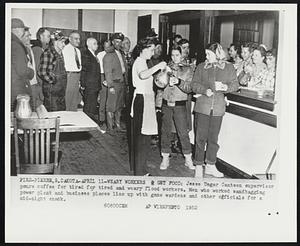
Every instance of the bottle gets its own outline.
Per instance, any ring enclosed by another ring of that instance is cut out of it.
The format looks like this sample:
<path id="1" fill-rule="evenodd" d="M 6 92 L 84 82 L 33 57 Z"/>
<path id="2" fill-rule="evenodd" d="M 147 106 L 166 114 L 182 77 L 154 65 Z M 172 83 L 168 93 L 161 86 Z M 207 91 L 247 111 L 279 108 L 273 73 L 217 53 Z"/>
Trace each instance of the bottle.
<path id="1" fill-rule="evenodd" d="M 22 118 L 30 118 L 32 113 L 32 109 L 31 109 L 29 101 L 30 101 L 30 96 L 26 94 L 19 94 L 17 97 L 17 104 L 15 112 L 15 117 L 19 119 Z"/>

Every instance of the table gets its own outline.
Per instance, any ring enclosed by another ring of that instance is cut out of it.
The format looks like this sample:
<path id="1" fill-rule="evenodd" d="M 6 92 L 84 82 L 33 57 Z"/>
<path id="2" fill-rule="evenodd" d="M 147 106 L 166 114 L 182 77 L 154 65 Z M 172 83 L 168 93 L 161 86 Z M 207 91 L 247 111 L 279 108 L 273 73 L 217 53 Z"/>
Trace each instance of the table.
<path id="1" fill-rule="evenodd" d="M 81 111 L 56 111 L 52 112 L 48 112 L 48 118 L 60 117 L 60 132 L 82 132 L 94 130 L 100 130 L 100 127 L 90 118 L 83 112 Z M 11 133 L 13 133 L 13 119 L 14 115 L 15 114 L 11 113 Z M 31 118 L 38 118 L 37 114 L 33 111 Z"/>

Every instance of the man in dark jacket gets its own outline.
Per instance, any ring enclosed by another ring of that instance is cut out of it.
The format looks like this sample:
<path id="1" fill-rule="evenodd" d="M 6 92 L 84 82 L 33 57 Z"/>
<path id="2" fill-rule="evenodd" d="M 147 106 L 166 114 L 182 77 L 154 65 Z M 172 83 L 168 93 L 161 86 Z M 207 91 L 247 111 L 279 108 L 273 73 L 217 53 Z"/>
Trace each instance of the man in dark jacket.
<path id="1" fill-rule="evenodd" d="M 31 93 L 31 102 L 32 110 L 36 112 L 37 112 L 38 116 L 40 117 L 47 116 L 40 113 L 46 113 L 46 110 L 43 105 L 44 97 L 42 91 L 41 83 L 38 79 L 36 66 L 36 62 L 31 46 L 30 42 L 31 34 L 29 30 L 29 28 L 25 28 L 25 33 L 22 38 L 21 40 L 25 46 L 27 50 L 29 61 L 30 62 L 32 66 L 34 71 L 34 75 L 33 79 L 30 80 Z"/>
<path id="2" fill-rule="evenodd" d="M 121 49 L 122 40 L 124 39 L 124 35 L 120 33 L 114 33 L 111 38 L 114 49 L 112 52 L 108 53 L 104 56 L 103 63 L 104 71 L 107 84 L 108 88 L 107 105 L 107 124 L 109 129 L 112 130 L 115 124 L 118 130 L 122 131 L 125 129 L 121 125 L 121 112 L 125 105 L 125 93 L 127 82 L 128 68 L 123 53 L 120 51 Z"/>
<path id="3" fill-rule="evenodd" d="M 16 102 L 16 98 L 18 94 L 27 94 L 32 97 L 31 85 L 30 87 L 30 81 L 34 76 L 34 72 L 32 64 L 30 63 L 29 56 L 28 52 L 25 46 L 21 40 L 25 33 L 25 26 L 22 20 L 15 18 L 13 18 L 11 22 L 11 110 L 14 111 Z"/>
<path id="4" fill-rule="evenodd" d="M 98 48 L 97 40 L 93 38 L 87 38 L 87 48 L 89 48 L 82 53 L 82 67 L 80 80 L 81 82 L 81 87 L 84 91 L 84 104 L 83 111 L 91 118 L 98 123 L 99 117 L 98 119 L 97 106 L 97 99 L 99 91 L 101 88 L 101 84 L 100 67 L 99 62 L 95 54 L 95 52 Z"/>

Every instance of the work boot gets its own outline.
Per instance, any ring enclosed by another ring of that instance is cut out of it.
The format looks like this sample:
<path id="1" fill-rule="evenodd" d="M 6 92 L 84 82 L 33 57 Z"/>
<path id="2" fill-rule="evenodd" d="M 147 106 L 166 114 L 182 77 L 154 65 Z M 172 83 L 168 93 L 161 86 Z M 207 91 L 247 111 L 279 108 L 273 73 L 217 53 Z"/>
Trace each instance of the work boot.
<path id="1" fill-rule="evenodd" d="M 119 111 L 115 112 L 115 122 L 117 130 L 122 132 L 126 132 L 126 129 L 123 125 L 122 127 L 121 120 L 121 113 L 122 112 Z"/>
<path id="2" fill-rule="evenodd" d="M 114 127 L 114 113 L 110 112 L 107 112 L 107 130 L 112 131 Z"/>
<path id="3" fill-rule="evenodd" d="M 99 127 L 102 133 L 105 133 L 107 130 L 107 126 L 105 122 L 106 121 L 99 121 L 98 125 L 99 123 Z"/>
<path id="4" fill-rule="evenodd" d="M 189 154 L 184 154 L 185 158 L 185 167 L 186 165 L 189 169 L 194 170 L 195 170 L 195 165 L 194 167 L 192 159 L 192 155 L 191 153 Z"/>
<path id="5" fill-rule="evenodd" d="M 195 170 L 195 178 L 203 178 L 203 165 L 196 165 Z"/>
<path id="6" fill-rule="evenodd" d="M 160 165 L 160 169 L 162 170 L 166 170 L 168 168 L 169 164 L 169 153 L 162 153 L 162 157 L 163 157 L 162 161 Z"/>
<path id="7" fill-rule="evenodd" d="M 218 171 L 215 164 L 207 164 L 205 167 L 205 174 L 206 174 L 216 177 L 220 178 L 224 177 L 224 174 Z"/>

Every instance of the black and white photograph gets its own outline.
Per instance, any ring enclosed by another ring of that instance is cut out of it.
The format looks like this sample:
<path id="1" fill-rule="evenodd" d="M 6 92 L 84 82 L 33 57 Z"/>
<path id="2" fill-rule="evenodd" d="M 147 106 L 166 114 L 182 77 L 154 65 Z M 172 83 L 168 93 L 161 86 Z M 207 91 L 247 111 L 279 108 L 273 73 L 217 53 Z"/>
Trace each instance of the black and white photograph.
<path id="1" fill-rule="evenodd" d="M 296 110 L 297 5 L 262 4 L 116 4 L 6 3 L 5 84 L 5 140 L 6 160 L 5 165 L 7 224 L 7 241 L 12 242 L 160 242 L 292 241 L 296 239 L 295 215 L 296 167 Z M 136 226 L 134 219 L 141 221 L 134 236 L 129 226 L 117 236 L 113 232 L 112 217 Z M 30 224 L 24 232 L 16 233 L 15 228 L 24 228 L 25 221 L 31 219 L 36 229 L 38 221 L 44 221 L 47 229 L 36 236 L 29 232 Z M 102 218 L 109 223 L 104 235 L 91 225 L 97 224 L 96 218 Z M 83 225 L 73 230 L 61 231 L 62 226 L 91 222 L 86 229 Z M 233 218 L 242 221 L 243 215 L 249 235 L 236 223 L 227 222 Z M 63 223 L 54 230 L 52 239 L 46 232 L 58 223 Z M 214 228 L 214 223 L 219 223 L 216 234 L 207 228 Z M 252 232 L 253 226 L 257 228 L 271 226 L 266 231 L 258 229 Z M 285 222 L 286 228 L 283 234 L 277 233 Z M 43 220 L 43 209 L 50 209 Z M 229 233 L 231 227 L 237 229 L 236 233 Z M 180 214 L 181 219 L 176 222 L 175 217 Z M 53 214 L 59 215 L 54 223 Z M 194 228 L 179 228 L 188 225 Z M 201 228 L 204 233 L 196 233 Z M 23 219 L 19 224 L 16 218 Z"/>

